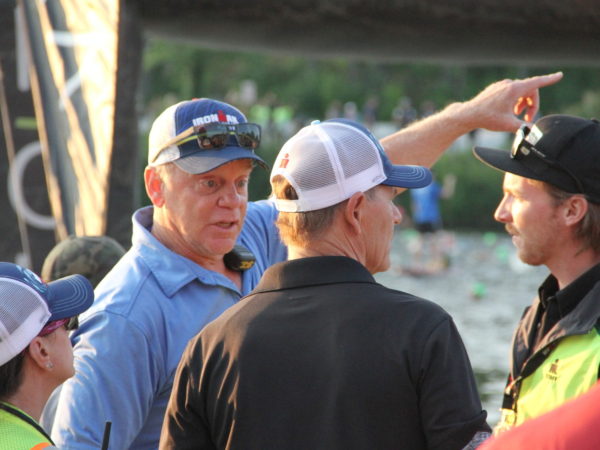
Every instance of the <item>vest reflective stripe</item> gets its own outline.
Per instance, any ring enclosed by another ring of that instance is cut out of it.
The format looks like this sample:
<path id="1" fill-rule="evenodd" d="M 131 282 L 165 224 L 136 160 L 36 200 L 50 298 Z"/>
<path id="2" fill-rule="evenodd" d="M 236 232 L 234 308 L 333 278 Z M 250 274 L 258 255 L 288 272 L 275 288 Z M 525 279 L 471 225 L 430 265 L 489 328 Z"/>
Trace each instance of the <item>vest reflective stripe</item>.
<path id="1" fill-rule="evenodd" d="M 595 328 L 584 335 L 572 336 L 562 339 L 558 345 L 532 374 L 521 381 L 515 411 L 503 410 L 502 418 L 497 431 L 504 430 L 556 408 L 570 399 L 578 396 L 589 390 L 598 380 L 600 361 L 600 335 Z"/>
<path id="2" fill-rule="evenodd" d="M 45 448 L 51 447 L 51 444 L 49 443 L 40 443 L 31 448 L 30 450 L 41 450 Z"/>

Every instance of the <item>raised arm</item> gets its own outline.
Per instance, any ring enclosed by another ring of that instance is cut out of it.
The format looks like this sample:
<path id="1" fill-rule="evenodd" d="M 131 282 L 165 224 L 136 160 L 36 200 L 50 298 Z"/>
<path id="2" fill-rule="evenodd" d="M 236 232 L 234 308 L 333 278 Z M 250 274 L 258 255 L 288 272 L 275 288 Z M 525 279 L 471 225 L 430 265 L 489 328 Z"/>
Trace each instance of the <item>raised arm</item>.
<path id="1" fill-rule="evenodd" d="M 470 100 L 463 102 L 452 103 L 441 111 L 382 139 L 381 142 L 394 164 L 415 164 L 429 167 L 433 165 L 446 149 L 459 137 L 477 128 L 483 128 L 493 131 L 513 132 L 524 122 L 518 116 L 523 114 L 524 121 L 531 122 L 539 108 L 539 88 L 554 84 L 562 78 L 562 71 L 552 74 L 516 80 L 505 79 L 491 84 Z"/>

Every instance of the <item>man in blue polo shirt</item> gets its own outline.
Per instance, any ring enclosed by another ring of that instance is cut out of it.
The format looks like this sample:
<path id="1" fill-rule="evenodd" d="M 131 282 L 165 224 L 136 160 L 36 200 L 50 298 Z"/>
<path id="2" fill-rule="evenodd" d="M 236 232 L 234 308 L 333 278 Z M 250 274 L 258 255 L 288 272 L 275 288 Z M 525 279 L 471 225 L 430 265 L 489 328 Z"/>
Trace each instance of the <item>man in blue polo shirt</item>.
<path id="1" fill-rule="evenodd" d="M 279 240 L 274 223 L 277 213 L 271 201 L 247 202 L 247 183 L 253 166 L 265 164 L 255 152 L 260 140 L 260 130 L 255 124 L 248 124 L 244 115 L 231 105 L 209 99 L 198 99 L 179 103 L 168 108 L 155 120 L 150 133 L 148 163 L 144 175 L 146 191 L 153 205 L 134 212 L 132 247 L 97 287 L 95 305 L 82 317 L 80 329 L 73 335 L 76 375 L 62 387 L 51 435 L 59 448 L 98 448 L 102 441 L 106 422 L 112 422 L 110 448 L 156 448 L 175 370 L 187 342 L 207 324 L 253 289 L 267 267 L 286 258 L 286 250 Z M 538 88 L 556 82 L 563 76 L 559 74 L 494 83 L 468 102 L 454 104 L 426 120 L 392 135 L 381 141 L 393 162 L 431 165 L 456 138 L 474 128 L 514 131 L 522 123 L 513 113 L 535 114 L 538 107 Z M 232 254 L 235 244 L 243 246 Z M 249 267 L 252 253 L 256 261 Z"/>

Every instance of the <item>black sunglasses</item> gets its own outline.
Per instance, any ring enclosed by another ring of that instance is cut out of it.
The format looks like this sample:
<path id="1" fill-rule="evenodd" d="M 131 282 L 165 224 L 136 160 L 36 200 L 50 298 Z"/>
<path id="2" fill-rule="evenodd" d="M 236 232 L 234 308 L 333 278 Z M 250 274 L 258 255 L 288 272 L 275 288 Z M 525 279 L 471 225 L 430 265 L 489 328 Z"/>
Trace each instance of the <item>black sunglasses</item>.
<path id="1" fill-rule="evenodd" d="M 61 327 L 64 327 L 65 330 L 70 331 L 76 330 L 79 326 L 78 316 L 72 316 L 74 317 L 51 321 L 46 324 L 39 333 L 39 336 L 44 336 L 48 335 L 56 330 Z"/>
<path id="2" fill-rule="evenodd" d="M 195 140 L 201 150 L 205 150 L 222 149 L 227 145 L 230 137 L 234 137 L 236 139 L 238 146 L 252 150 L 254 150 L 259 146 L 261 138 L 261 129 L 260 125 L 252 123 L 233 124 L 221 123 L 210 123 L 212 124 L 194 126 L 189 128 L 176 136 L 168 142 L 158 151 L 153 159 L 154 162 L 163 150 L 172 146 L 177 146 Z"/>
<path id="3" fill-rule="evenodd" d="M 516 133 L 511 150 L 511 158 L 517 160 L 521 160 L 531 155 L 535 156 L 550 166 L 566 173 L 573 181 L 578 189 L 578 193 L 585 194 L 585 190 L 580 180 L 567 168 L 562 164 L 547 157 L 547 155 L 535 147 L 532 143 L 527 140 L 527 137 L 530 133 L 530 128 L 523 124 Z"/>
<path id="4" fill-rule="evenodd" d="M 223 148 L 227 145 L 228 141 L 231 136 L 235 137 L 238 146 L 254 150 L 259 146 L 261 138 L 261 129 L 258 124 L 250 123 L 234 124 L 214 123 L 205 125 L 191 127 L 191 135 L 175 142 L 174 145 L 180 145 L 190 141 L 196 139 L 200 149 L 206 150 Z"/>
<path id="5" fill-rule="evenodd" d="M 78 316 L 74 316 L 69 319 L 69 320 L 65 325 L 66 330 L 68 331 L 72 331 L 78 329 L 79 325 Z"/>

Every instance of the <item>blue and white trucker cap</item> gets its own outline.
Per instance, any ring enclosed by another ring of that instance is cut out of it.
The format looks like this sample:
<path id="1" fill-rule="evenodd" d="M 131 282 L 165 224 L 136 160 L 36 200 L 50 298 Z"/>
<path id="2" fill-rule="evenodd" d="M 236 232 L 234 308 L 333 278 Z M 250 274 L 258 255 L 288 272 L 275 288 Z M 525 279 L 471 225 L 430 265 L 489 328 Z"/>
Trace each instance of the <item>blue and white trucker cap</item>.
<path id="1" fill-rule="evenodd" d="M 153 123 L 149 135 L 148 166 L 156 166 L 170 162 L 174 162 L 183 170 L 192 174 L 199 174 L 207 172 L 231 161 L 242 159 L 250 159 L 257 162 L 260 166 L 267 168 L 266 163 L 255 153 L 254 148 L 245 147 L 240 145 L 240 141 L 235 136 L 236 125 L 249 123 L 243 113 L 236 108 L 226 103 L 206 98 L 200 98 L 187 101 L 183 101 L 169 107 L 160 114 Z M 225 145 L 220 148 L 202 149 L 196 136 L 198 130 L 214 124 L 229 125 L 231 130 Z M 254 140 L 260 142 L 260 134 Z"/>
<path id="2" fill-rule="evenodd" d="M 26 348 L 48 322 L 77 316 L 92 305 L 94 297 L 93 288 L 88 280 L 82 275 L 71 275 L 46 284 L 34 273 L 28 269 L 12 263 L 0 262 L 0 365 L 5 364 Z"/>
<path id="3" fill-rule="evenodd" d="M 298 196 L 298 200 L 275 199 L 277 210 L 284 212 L 303 212 L 316 210 L 335 205 L 349 198 L 357 192 L 364 192 L 380 184 L 404 188 L 418 188 L 426 186 L 432 182 L 432 174 L 426 167 L 411 165 L 392 165 L 379 142 L 365 126 L 347 119 L 331 119 L 323 122 L 316 121 L 301 130 L 284 144 L 275 161 L 271 173 L 270 180 L 279 175 L 284 177 L 294 188 Z"/>

